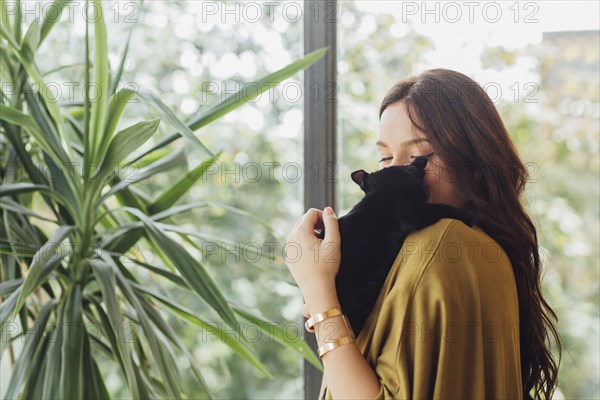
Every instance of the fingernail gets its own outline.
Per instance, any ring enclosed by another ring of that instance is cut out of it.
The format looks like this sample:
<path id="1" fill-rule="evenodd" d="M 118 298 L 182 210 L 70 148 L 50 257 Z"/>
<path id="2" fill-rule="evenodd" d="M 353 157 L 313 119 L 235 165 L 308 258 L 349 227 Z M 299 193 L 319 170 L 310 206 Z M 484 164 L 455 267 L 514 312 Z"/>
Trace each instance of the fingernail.
<path id="1" fill-rule="evenodd" d="M 335 214 L 332 208 L 328 206 L 325 209 L 325 211 L 327 214 L 335 216 Z"/>

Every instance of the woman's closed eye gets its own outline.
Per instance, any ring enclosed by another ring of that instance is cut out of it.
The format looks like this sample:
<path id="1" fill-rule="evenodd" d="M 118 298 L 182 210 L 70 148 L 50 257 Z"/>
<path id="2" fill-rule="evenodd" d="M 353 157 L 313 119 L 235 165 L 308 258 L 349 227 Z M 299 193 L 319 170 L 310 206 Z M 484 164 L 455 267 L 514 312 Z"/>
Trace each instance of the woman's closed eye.
<path id="1" fill-rule="evenodd" d="M 410 158 L 413 159 L 417 158 L 418 157 L 428 158 L 432 156 L 433 154 L 434 156 L 434 152 L 431 152 L 431 153 L 423 155 L 411 155 Z"/>
<path id="2" fill-rule="evenodd" d="M 412 155 L 408 158 L 413 159 L 414 159 L 418 157 L 423 157 L 427 158 L 431 157 L 434 153 L 435 152 L 430 152 L 432 153 L 421 155 Z M 383 162 L 388 161 L 393 159 L 392 155 L 388 157 L 384 157 L 379 160 L 379 162 Z"/>

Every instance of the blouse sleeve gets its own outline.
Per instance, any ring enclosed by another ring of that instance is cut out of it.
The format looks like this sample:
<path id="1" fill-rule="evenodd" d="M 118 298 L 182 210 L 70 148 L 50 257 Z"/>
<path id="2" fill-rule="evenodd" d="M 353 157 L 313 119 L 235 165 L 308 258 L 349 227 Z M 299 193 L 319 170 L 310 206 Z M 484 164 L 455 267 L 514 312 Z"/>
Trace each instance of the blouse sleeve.
<path id="1" fill-rule="evenodd" d="M 475 398 L 522 398 L 519 351 L 517 291 L 510 262 L 501 247 L 484 233 L 452 220 L 443 220 L 432 226 L 408 237 L 392 268 L 376 304 L 377 311 L 370 316 L 361 335 L 366 356 L 380 379 L 381 387 L 378 399 Z"/>

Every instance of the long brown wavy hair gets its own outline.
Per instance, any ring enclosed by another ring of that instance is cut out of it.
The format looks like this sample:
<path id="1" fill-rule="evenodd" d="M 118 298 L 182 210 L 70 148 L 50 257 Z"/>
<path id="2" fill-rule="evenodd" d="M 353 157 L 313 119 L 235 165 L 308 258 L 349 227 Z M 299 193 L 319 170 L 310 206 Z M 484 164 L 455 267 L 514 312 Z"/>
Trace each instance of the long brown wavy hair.
<path id="1" fill-rule="evenodd" d="M 466 209 L 472 212 L 475 224 L 496 240 L 509 256 L 515 275 L 519 305 L 519 316 L 521 369 L 524 398 L 551 398 L 557 386 L 557 377 L 562 346 L 555 324 L 559 319 L 545 300 L 541 290 L 541 266 L 536 229 L 521 202 L 521 195 L 529 177 L 527 169 L 519 157 L 508 132 L 497 110 L 485 91 L 474 81 L 465 75 L 455 71 L 443 69 L 433 69 L 403 80 L 392 87 L 385 97 L 380 108 L 380 116 L 389 105 L 400 101 L 405 102 L 411 122 L 428 137 L 435 152 L 447 166 L 464 179 L 454 179 L 458 191 L 467 201 Z M 550 350 L 550 334 L 554 337 L 559 353 L 559 360 L 555 360 Z"/>

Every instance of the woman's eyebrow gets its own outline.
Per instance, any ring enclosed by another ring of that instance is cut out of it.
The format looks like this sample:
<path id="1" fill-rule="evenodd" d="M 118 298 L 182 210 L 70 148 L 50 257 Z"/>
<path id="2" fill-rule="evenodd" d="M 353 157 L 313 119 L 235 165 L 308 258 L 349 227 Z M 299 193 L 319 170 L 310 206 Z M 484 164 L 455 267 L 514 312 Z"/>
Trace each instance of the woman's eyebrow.
<path id="1" fill-rule="evenodd" d="M 419 137 L 417 138 L 413 138 L 402 142 L 400 146 L 408 146 L 416 144 L 423 142 L 430 142 L 428 138 L 423 137 Z M 381 141 L 377 141 L 376 144 L 377 147 L 384 147 L 389 148 L 389 146 Z"/>
<path id="2" fill-rule="evenodd" d="M 416 138 L 410 139 L 401 143 L 402 146 L 408 146 L 416 144 L 423 142 L 430 142 L 429 139 L 428 139 L 424 137 L 420 137 Z"/>

